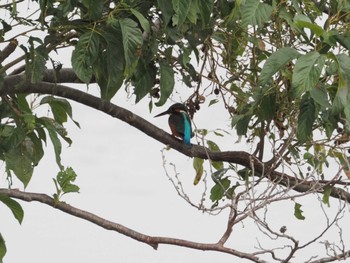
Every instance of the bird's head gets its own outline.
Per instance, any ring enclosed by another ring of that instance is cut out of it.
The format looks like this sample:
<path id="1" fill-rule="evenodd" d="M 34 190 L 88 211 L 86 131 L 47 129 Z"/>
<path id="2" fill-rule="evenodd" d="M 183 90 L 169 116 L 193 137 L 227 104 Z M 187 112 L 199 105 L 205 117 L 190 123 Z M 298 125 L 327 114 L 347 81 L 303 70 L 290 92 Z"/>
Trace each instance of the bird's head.
<path id="1" fill-rule="evenodd" d="M 169 109 L 155 116 L 156 117 L 162 116 L 168 114 L 172 114 L 176 113 L 185 112 L 187 113 L 187 109 L 185 105 L 181 103 L 176 103 L 174 104 L 168 108 Z"/>

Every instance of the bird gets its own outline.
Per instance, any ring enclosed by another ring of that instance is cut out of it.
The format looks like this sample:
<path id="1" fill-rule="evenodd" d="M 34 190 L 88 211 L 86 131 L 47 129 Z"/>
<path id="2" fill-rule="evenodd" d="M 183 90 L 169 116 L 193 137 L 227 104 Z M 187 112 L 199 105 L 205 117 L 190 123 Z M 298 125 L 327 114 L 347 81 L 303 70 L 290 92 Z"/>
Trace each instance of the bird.
<path id="1" fill-rule="evenodd" d="M 168 114 L 170 115 L 168 121 L 169 126 L 171 130 L 173 136 L 180 138 L 184 141 L 185 144 L 190 144 L 190 140 L 194 135 L 192 131 L 191 122 L 187 109 L 184 104 L 178 103 L 176 103 L 171 106 L 165 111 L 153 117 L 157 117 L 162 116 Z"/>

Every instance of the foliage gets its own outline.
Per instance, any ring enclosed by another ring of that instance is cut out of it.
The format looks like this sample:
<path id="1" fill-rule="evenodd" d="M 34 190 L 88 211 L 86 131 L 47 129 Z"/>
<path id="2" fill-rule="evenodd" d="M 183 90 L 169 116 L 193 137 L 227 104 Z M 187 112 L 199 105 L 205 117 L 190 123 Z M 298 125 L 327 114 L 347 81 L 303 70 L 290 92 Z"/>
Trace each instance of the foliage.
<path id="1" fill-rule="evenodd" d="M 296 218 L 300 220 L 304 220 L 305 218 L 302 214 L 303 210 L 301 210 L 301 207 L 302 205 L 298 203 L 295 203 L 294 210 L 294 214 Z"/>
<path id="2" fill-rule="evenodd" d="M 55 179 L 53 179 L 56 188 L 56 192 L 53 196 L 56 203 L 59 202 L 60 198 L 65 194 L 70 193 L 75 193 L 79 192 L 79 187 L 73 183 L 76 179 L 77 175 L 71 167 L 66 168 L 66 169 L 59 172 L 58 173 Z"/>
<path id="3" fill-rule="evenodd" d="M 10 209 L 14 216 L 21 225 L 23 218 L 24 214 L 23 210 L 19 204 L 19 203 L 7 196 L 2 194 L 0 194 L 0 201 L 4 204 Z"/>
<path id="4" fill-rule="evenodd" d="M 2 260 L 5 255 L 7 251 L 6 244 L 5 246 L 5 241 L 1 234 L 0 235 L 0 258 L 1 258 L 0 262 L 3 262 L 3 260 Z"/>
<path id="5" fill-rule="evenodd" d="M 175 82 L 185 83 L 189 95 L 185 102 L 192 117 L 199 111 L 206 98 L 210 99 L 209 106 L 217 103 L 225 107 L 232 127 L 236 133 L 254 148 L 254 156 L 262 162 L 270 158 L 267 163 L 276 170 L 281 166 L 291 168 L 294 178 L 302 180 L 330 181 L 319 192 L 323 193 L 323 201 L 328 207 L 333 185 L 341 180 L 340 172 L 327 177 L 323 171 L 333 161 L 348 177 L 350 128 L 350 60 L 349 56 L 350 42 L 349 16 L 350 6 L 348 1 L 247 0 L 243 1 L 211 0 L 147 0 L 97 1 L 85 0 L 63 1 L 48 0 L 44 1 L 28 1 L 32 8 L 39 10 L 31 15 L 23 14 L 18 7 L 24 1 L 16 1 L 0 5 L 0 10 L 6 14 L 0 21 L 0 44 L 4 47 L 0 55 L 0 90 L 4 88 L 9 76 L 20 75 L 28 86 L 42 83 L 46 76 L 48 66 L 54 69 L 56 76 L 55 84 L 59 83 L 61 66 L 51 60 L 52 53 L 64 49 L 73 48 L 71 59 L 72 67 L 79 81 L 88 84 L 96 82 L 100 89 L 100 97 L 105 101 L 111 100 L 123 85 L 136 101 L 149 100 L 149 108 L 164 105 L 178 91 Z M 69 118 L 73 120 L 71 104 L 66 100 L 57 97 L 53 91 L 51 96 L 14 92 L 14 94 L 2 94 L 0 104 L 0 160 L 4 162 L 9 185 L 14 175 L 27 187 L 35 169 L 45 153 L 44 148 L 49 139 L 52 143 L 59 171 L 55 183 L 57 192 L 55 196 L 56 202 L 63 193 L 76 192 L 80 189 L 72 183 L 77 176 L 70 167 L 65 170 L 61 160 L 62 140 L 71 145 L 71 141 L 64 127 Z M 251 178 L 266 176 L 260 171 L 238 167 L 220 160 L 210 160 L 211 187 L 210 191 L 211 207 L 216 207 L 221 203 L 234 200 L 235 194 L 243 189 L 251 189 Z M 10 208 L 20 223 L 23 217 L 22 210 L 15 201 L 2 196 L 0 200 Z M 205 171 L 203 158 L 195 157 L 193 165 L 196 174 L 194 185 L 198 184 Z M 196 136 L 202 136 L 210 152 L 221 152 L 217 143 L 198 130 Z M 294 212 L 297 219 L 304 219 L 300 204 L 295 202 Z M 37 108 L 50 108 L 50 116 L 42 116 L 36 112 Z M 10 56 L 19 47 L 22 55 L 15 58 Z M 11 72 L 12 68 L 20 62 L 24 65 Z M 38 31 L 46 36 L 42 39 L 35 36 Z M 1 248 L 0 257 L 4 254 Z"/>

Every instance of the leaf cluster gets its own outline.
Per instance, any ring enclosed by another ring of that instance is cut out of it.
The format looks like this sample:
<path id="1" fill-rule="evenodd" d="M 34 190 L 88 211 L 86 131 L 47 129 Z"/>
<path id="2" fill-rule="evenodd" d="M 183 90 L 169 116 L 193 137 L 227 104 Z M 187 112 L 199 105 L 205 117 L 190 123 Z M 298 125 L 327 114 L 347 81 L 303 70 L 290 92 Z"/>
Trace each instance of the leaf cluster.
<path id="1" fill-rule="evenodd" d="M 80 188 L 76 185 L 72 183 L 76 180 L 77 175 L 71 167 L 67 167 L 67 168 L 58 172 L 57 176 L 53 179 L 56 189 L 56 193 L 52 196 L 54 196 L 54 201 L 57 203 L 64 194 L 71 193 L 78 193 Z"/>

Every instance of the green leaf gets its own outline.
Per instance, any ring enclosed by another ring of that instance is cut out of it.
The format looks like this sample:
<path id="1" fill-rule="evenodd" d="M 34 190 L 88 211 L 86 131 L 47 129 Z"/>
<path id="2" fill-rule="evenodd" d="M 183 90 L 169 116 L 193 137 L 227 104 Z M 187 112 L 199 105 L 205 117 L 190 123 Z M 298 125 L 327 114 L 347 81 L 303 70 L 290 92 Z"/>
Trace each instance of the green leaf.
<path id="1" fill-rule="evenodd" d="M 172 19 L 173 25 L 174 26 L 181 26 L 185 21 L 190 10 L 192 0 L 172 0 L 173 8 L 175 12 L 175 14 Z"/>
<path id="2" fill-rule="evenodd" d="M 203 174 L 203 170 L 204 172 L 203 166 L 204 160 L 200 158 L 196 157 L 193 160 L 193 168 L 195 169 L 196 173 L 196 175 L 194 181 L 194 185 L 197 185 L 201 178 Z"/>
<path id="3" fill-rule="evenodd" d="M 212 161 L 211 163 L 213 167 L 217 170 L 219 170 L 223 169 L 224 165 L 222 161 Z"/>
<path id="4" fill-rule="evenodd" d="M 191 57 L 192 48 L 184 48 L 182 53 L 181 53 L 179 57 L 179 61 L 180 61 L 182 66 L 187 69 L 190 65 Z"/>
<path id="5" fill-rule="evenodd" d="M 210 150 L 214 152 L 219 152 L 221 151 L 217 144 L 215 142 L 208 140 L 207 143 Z"/>
<path id="6" fill-rule="evenodd" d="M 306 219 L 305 218 L 302 213 L 304 212 L 301 209 L 301 207 L 302 205 L 298 203 L 295 203 L 294 210 L 294 215 L 297 219 L 302 220 Z"/>
<path id="7" fill-rule="evenodd" d="M 236 127 L 237 135 L 242 136 L 240 135 L 245 135 L 247 132 L 248 127 L 250 120 L 252 116 L 251 114 L 242 114 L 240 115 L 235 115 L 232 117 L 231 124 L 232 127 Z"/>
<path id="8" fill-rule="evenodd" d="M 302 14 L 299 14 L 294 17 L 294 19 L 295 25 L 301 29 L 306 28 L 310 29 L 317 37 L 319 37 L 325 33 L 325 32 L 322 27 L 317 25 L 317 24 L 312 23 L 312 21 L 306 16 Z"/>
<path id="9" fill-rule="evenodd" d="M 350 81 L 350 58 L 345 54 L 340 54 L 336 56 L 338 67 L 339 80 L 339 84 L 338 89 L 349 89 Z"/>
<path id="10" fill-rule="evenodd" d="M 260 114 L 259 114 L 262 119 L 267 121 L 271 121 L 275 115 L 276 111 L 276 95 L 273 91 L 273 93 L 267 94 L 262 96 L 262 97 L 259 109 Z"/>
<path id="11" fill-rule="evenodd" d="M 336 117 L 335 119 L 335 115 L 332 114 L 332 111 L 327 111 L 322 114 L 321 115 L 321 119 L 323 126 L 325 130 L 325 133 L 328 139 L 329 139 L 334 135 L 332 135 L 334 130 L 338 127 Z"/>
<path id="12" fill-rule="evenodd" d="M 67 114 L 71 119 L 72 117 L 72 108 L 70 104 L 66 99 L 56 98 L 53 96 L 46 96 L 40 101 L 40 105 L 45 104 L 49 104 L 55 120 L 57 123 L 62 124 L 67 121 Z M 77 126 L 79 127 L 79 125 L 76 121 Z"/>
<path id="13" fill-rule="evenodd" d="M 23 147 L 19 146 L 15 148 L 12 148 L 9 152 L 5 154 L 6 169 L 8 173 L 12 170 L 18 179 L 23 183 L 24 187 L 26 187 L 31 179 L 33 172 L 32 160 L 30 159 L 31 155 L 30 152 L 27 151 L 28 147 L 24 146 L 26 145 L 22 143 Z"/>
<path id="14" fill-rule="evenodd" d="M 26 129 L 29 131 L 33 131 L 35 127 L 36 123 L 36 117 L 30 113 L 26 113 L 24 114 L 23 115 L 23 120 L 26 125 Z"/>
<path id="15" fill-rule="evenodd" d="M 350 37 L 349 32 L 347 32 L 343 34 L 338 34 L 334 35 L 334 37 L 337 41 L 340 44 L 347 49 L 350 50 Z"/>
<path id="16" fill-rule="evenodd" d="M 330 96 L 334 97 L 333 102 L 333 106 L 337 103 L 337 109 L 335 112 L 332 108 L 333 114 L 338 114 L 343 108 L 347 102 L 348 92 L 349 88 L 348 87 L 350 83 L 350 68 L 349 70 L 350 61 L 349 57 L 345 54 L 335 55 L 331 53 L 327 56 L 335 61 L 335 63 L 331 63 L 328 67 L 326 73 L 329 75 L 338 75 L 337 77 L 338 87 L 336 95 L 334 96 L 334 92 L 335 90 L 333 85 L 331 90 Z"/>
<path id="17" fill-rule="evenodd" d="M 4 203 L 11 211 L 12 212 L 14 216 L 20 224 L 22 223 L 24 215 L 24 212 L 20 204 L 19 203 L 8 196 L 4 194 L 0 194 L 0 202 Z"/>
<path id="18" fill-rule="evenodd" d="M 172 94 L 175 83 L 174 78 L 174 72 L 173 68 L 169 65 L 161 61 L 160 66 L 160 89 L 161 95 L 159 100 L 156 104 L 156 106 L 160 106 L 164 105 L 167 100 L 171 94 Z"/>
<path id="19" fill-rule="evenodd" d="M 20 127 L 16 127 L 16 128 L 11 125 L 2 125 L 4 126 L 0 126 L 0 134 L 1 138 L 0 142 L 1 148 L 2 149 L 0 152 L 1 160 L 4 160 L 4 154 L 12 150 L 20 145 L 26 137 L 26 131 Z"/>
<path id="20" fill-rule="evenodd" d="M 332 191 L 333 187 L 329 185 L 328 185 L 324 187 L 323 196 L 323 200 L 322 198 L 323 203 L 327 205 L 329 208 L 330 206 L 329 198 Z"/>
<path id="21" fill-rule="evenodd" d="M 38 128 L 34 131 L 36 132 L 31 132 L 27 134 L 27 138 L 26 139 L 27 143 L 25 143 L 25 148 L 26 146 L 28 153 L 29 151 L 31 161 L 32 161 L 34 166 L 36 166 L 42 158 L 44 154 L 42 140 L 45 141 L 45 136 L 44 138 L 40 138 L 41 129 L 39 128 Z"/>
<path id="22" fill-rule="evenodd" d="M 136 103 L 137 103 L 149 93 L 153 87 L 156 80 L 157 70 L 157 69 L 153 63 L 152 61 L 150 64 L 143 64 L 145 63 L 144 59 L 140 59 L 140 60 L 135 71 L 133 76 L 131 79 L 134 86 L 135 86 L 134 93 L 136 97 Z"/>
<path id="23" fill-rule="evenodd" d="M 312 137 L 312 129 L 315 119 L 316 114 L 315 111 L 316 111 L 315 106 L 313 99 L 308 97 L 309 96 L 304 96 L 302 99 L 300 106 L 300 112 L 298 117 L 297 136 L 300 141 L 301 142 L 305 142 Z"/>
<path id="24" fill-rule="evenodd" d="M 140 12 L 135 9 L 131 8 L 131 10 L 130 10 L 132 13 L 138 20 L 143 30 L 148 33 L 150 32 L 150 26 L 149 22 Z"/>
<path id="25" fill-rule="evenodd" d="M 30 36 L 28 41 L 30 45 L 29 49 L 29 53 L 28 55 L 27 50 L 28 49 L 24 48 L 25 53 L 29 56 L 26 59 L 27 64 L 26 65 L 26 72 L 28 77 L 30 77 L 32 83 L 36 83 L 42 80 L 43 76 L 44 76 L 44 72 L 46 69 L 45 65 L 48 58 L 48 54 L 41 38 Z M 36 48 L 36 43 L 40 44 Z"/>
<path id="26" fill-rule="evenodd" d="M 1 34 L 0 36 L 2 36 L 2 34 L 3 34 L 10 31 L 12 28 L 13 27 L 6 22 L 1 19 L 0 22 L 2 25 L 2 31 L 0 32 Z"/>
<path id="27" fill-rule="evenodd" d="M 331 106 L 331 105 L 328 98 L 328 94 L 324 87 L 314 87 L 310 92 L 311 99 L 312 97 L 316 103 L 322 106 L 322 108 L 327 108 Z"/>
<path id="28" fill-rule="evenodd" d="M 332 103 L 332 109 L 331 111 L 333 115 L 335 115 L 341 113 L 344 109 L 347 103 L 348 91 L 348 89 L 346 88 L 338 88 L 336 95 Z"/>
<path id="29" fill-rule="evenodd" d="M 44 73 L 46 69 L 47 52 L 45 48 L 42 45 L 34 49 L 31 60 L 30 67 L 31 79 L 31 83 L 37 83 L 43 79 Z"/>
<path id="30" fill-rule="evenodd" d="M 237 183 L 226 190 L 226 194 L 225 194 L 227 198 L 231 199 L 233 198 L 235 193 L 235 189 L 241 185 L 237 182 L 235 182 Z"/>
<path id="31" fill-rule="evenodd" d="M 163 19 L 165 25 L 167 25 L 171 19 L 174 13 L 173 7 L 174 6 L 169 3 L 169 0 L 157 0 L 159 7 L 160 8 Z"/>
<path id="32" fill-rule="evenodd" d="M 120 19 L 119 22 L 122 34 L 124 53 L 125 63 L 125 68 L 124 75 L 131 76 L 135 69 L 139 58 L 143 41 L 142 33 L 138 26 L 136 22 L 128 18 Z"/>
<path id="33" fill-rule="evenodd" d="M 207 143 L 210 150 L 214 152 L 219 152 L 221 151 L 217 144 L 215 142 L 208 140 L 207 139 Z M 219 170 L 223 169 L 224 165 L 222 161 L 212 161 L 211 163 L 213 167 L 217 170 Z"/>
<path id="34" fill-rule="evenodd" d="M 79 79 L 88 84 L 92 78 L 93 72 L 92 66 L 97 59 L 100 54 L 100 39 L 98 35 L 95 31 L 89 31 L 80 36 L 79 40 L 72 53 L 71 63 L 74 71 L 77 75 Z"/>
<path id="35" fill-rule="evenodd" d="M 225 19 L 225 24 L 228 25 L 231 23 L 235 22 L 239 18 L 241 7 L 245 2 L 246 1 L 236 1 L 233 3 L 234 2 L 225 1 L 221 1 L 220 6 L 221 6 L 220 10 L 223 15 L 226 16 Z"/>
<path id="36" fill-rule="evenodd" d="M 292 81 L 292 92 L 295 97 L 301 96 L 303 92 L 309 91 L 314 88 L 319 81 L 320 76 L 325 62 L 325 57 L 317 52 L 313 51 L 299 57 L 297 61 L 293 72 Z"/>
<path id="37" fill-rule="evenodd" d="M 215 104 L 219 102 L 219 100 L 217 99 L 212 99 L 209 103 L 208 107 L 210 107 L 210 106 Z"/>
<path id="38" fill-rule="evenodd" d="M 3 258 L 5 255 L 7 251 L 7 250 L 6 246 L 5 241 L 2 235 L 0 233 L 0 263 L 4 262 L 3 261 Z"/>
<path id="39" fill-rule="evenodd" d="M 331 57 L 336 61 L 338 68 L 338 73 L 339 77 L 337 93 L 336 94 L 332 104 L 332 114 L 338 114 L 342 111 L 343 111 L 345 107 L 348 107 L 348 99 L 350 80 L 350 59 L 346 54 L 341 54 L 339 55 Z M 350 116 L 346 115 L 346 117 L 348 121 L 350 120 Z"/>
<path id="40" fill-rule="evenodd" d="M 120 88 L 123 83 L 124 79 L 124 70 L 125 66 L 124 51 L 121 31 L 118 23 L 116 23 L 116 26 L 110 27 L 105 31 L 102 35 L 106 44 L 105 50 L 99 57 L 94 65 L 94 71 L 96 78 L 101 90 L 101 97 L 105 99 L 110 100 L 116 93 Z"/>
<path id="41" fill-rule="evenodd" d="M 55 123 L 54 120 L 44 117 L 43 117 L 39 119 L 46 129 L 48 133 L 54 148 L 55 155 L 56 159 L 56 162 L 60 169 L 63 169 L 63 166 L 61 162 L 61 156 L 60 158 L 62 147 L 61 141 L 59 140 L 58 135 L 59 134 L 62 138 L 67 139 L 62 131 L 59 130 L 64 128 L 63 127 Z"/>
<path id="42" fill-rule="evenodd" d="M 198 15 L 197 15 L 199 12 L 198 5 L 198 1 L 194 0 L 192 2 L 191 0 L 191 5 L 188 13 L 187 18 L 192 24 L 196 24 L 197 23 Z"/>
<path id="43" fill-rule="evenodd" d="M 245 168 L 238 170 L 237 173 L 245 182 L 247 186 L 248 185 L 249 179 L 249 177 L 253 176 L 253 174 L 251 170 L 247 168 Z"/>
<path id="44" fill-rule="evenodd" d="M 200 14 L 202 22 L 202 27 L 208 27 L 210 19 L 214 5 L 214 0 L 199 0 L 198 3 L 198 10 Z"/>
<path id="45" fill-rule="evenodd" d="M 269 20 L 272 12 L 273 10 L 272 6 L 269 5 L 265 3 L 262 3 L 258 0 L 247 0 L 243 6 L 241 10 L 242 24 L 244 28 L 248 25 L 256 26 L 257 25 L 260 29 L 263 25 L 263 24 Z"/>
<path id="46" fill-rule="evenodd" d="M 217 183 L 219 182 L 222 177 L 226 174 L 226 172 L 230 170 L 230 168 L 223 168 L 225 169 L 221 169 L 214 172 L 211 176 L 214 182 Z"/>
<path id="47" fill-rule="evenodd" d="M 104 7 L 104 3 L 103 1 L 89 0 L 81 0 L 82 3 L 86 8 L 89 19 L 94 21 L 95 20 L 100 19 L 102 15 Z"/>
<path id="48" fill-rule="evenodd" d="M 79 187 L 73 183 L 76 179 L 77 175 L 74 170 L 70 167 L 68 167 L 64 170 L 59 171 L 56 177 L 57 182 L 61 188 L 61 189 L 64 194 L 69 193 L 75 192 L 79 192 Z"/>
<path id="49" fill-rule="evenodd" d="M 27 97 L 29 95 L 25 94 L 17 94 L 17 104 L 20 109 L 24 112 L 28 114 L 32 114 L 32 111 L 31 107 L 28 102 Z"/>
<path id="50" fill-rule="evenodd" d="M 272 76 L 276 73 L 285 65 L 291 60 L 299 57 L 301 55 L 293 48 L 289 47 L 285 47 L 278 50 L 271 55 L 266 61 L 261 72 L 259 79 L 259 84 L 263 86 L 269 82 Z"/>
<path id="51" fill-rule="evenodd" d="M 59 139 L 58 138 L 57 133 L 53 126 L 47 125 L 46 127 L 48 131 L 49 135 L 49 136 L 54 147 L 54 149 L 56 160 L 57 165 L 61 168 L 63 168 L 63 166 L 61 162 L 61 156 L 60 158 L 61 153 L 62 145 Z"/>
<path id="52" fill-rule="evenodd" d="M 219 180 L 217 184 L 213 186 L 210 192 L 210 199 L 214 202 L 218 201 L 222 199 L 225 193 L 230 186 L 230 181 L 227 177 L 220 180 Z"/>
<path id="53" fill-rule="evenodd" d="M 220 137 L 224 137 L 224 135 L 220 132 L 223 132 L 227 134 L 231 134 L 226 131 L 222 129 L 217 129 L 213 131 L 215 135 Z"/>
<path id="54" fill-rule="evenodd" d="M 305 159 L 313 159 L 314 157 L 311 153 L 307 152 L 303 155 L 304 160 Z"/>
<path id="55" fill-rule="evenodd" d="M 344 109 L 344 111 L 345 117 L 349 124 L 350 120 L 350 107 L 349 102 L 350 104 L 350 98 L 348 98 L 348 105 L 347 103 Z"/>

